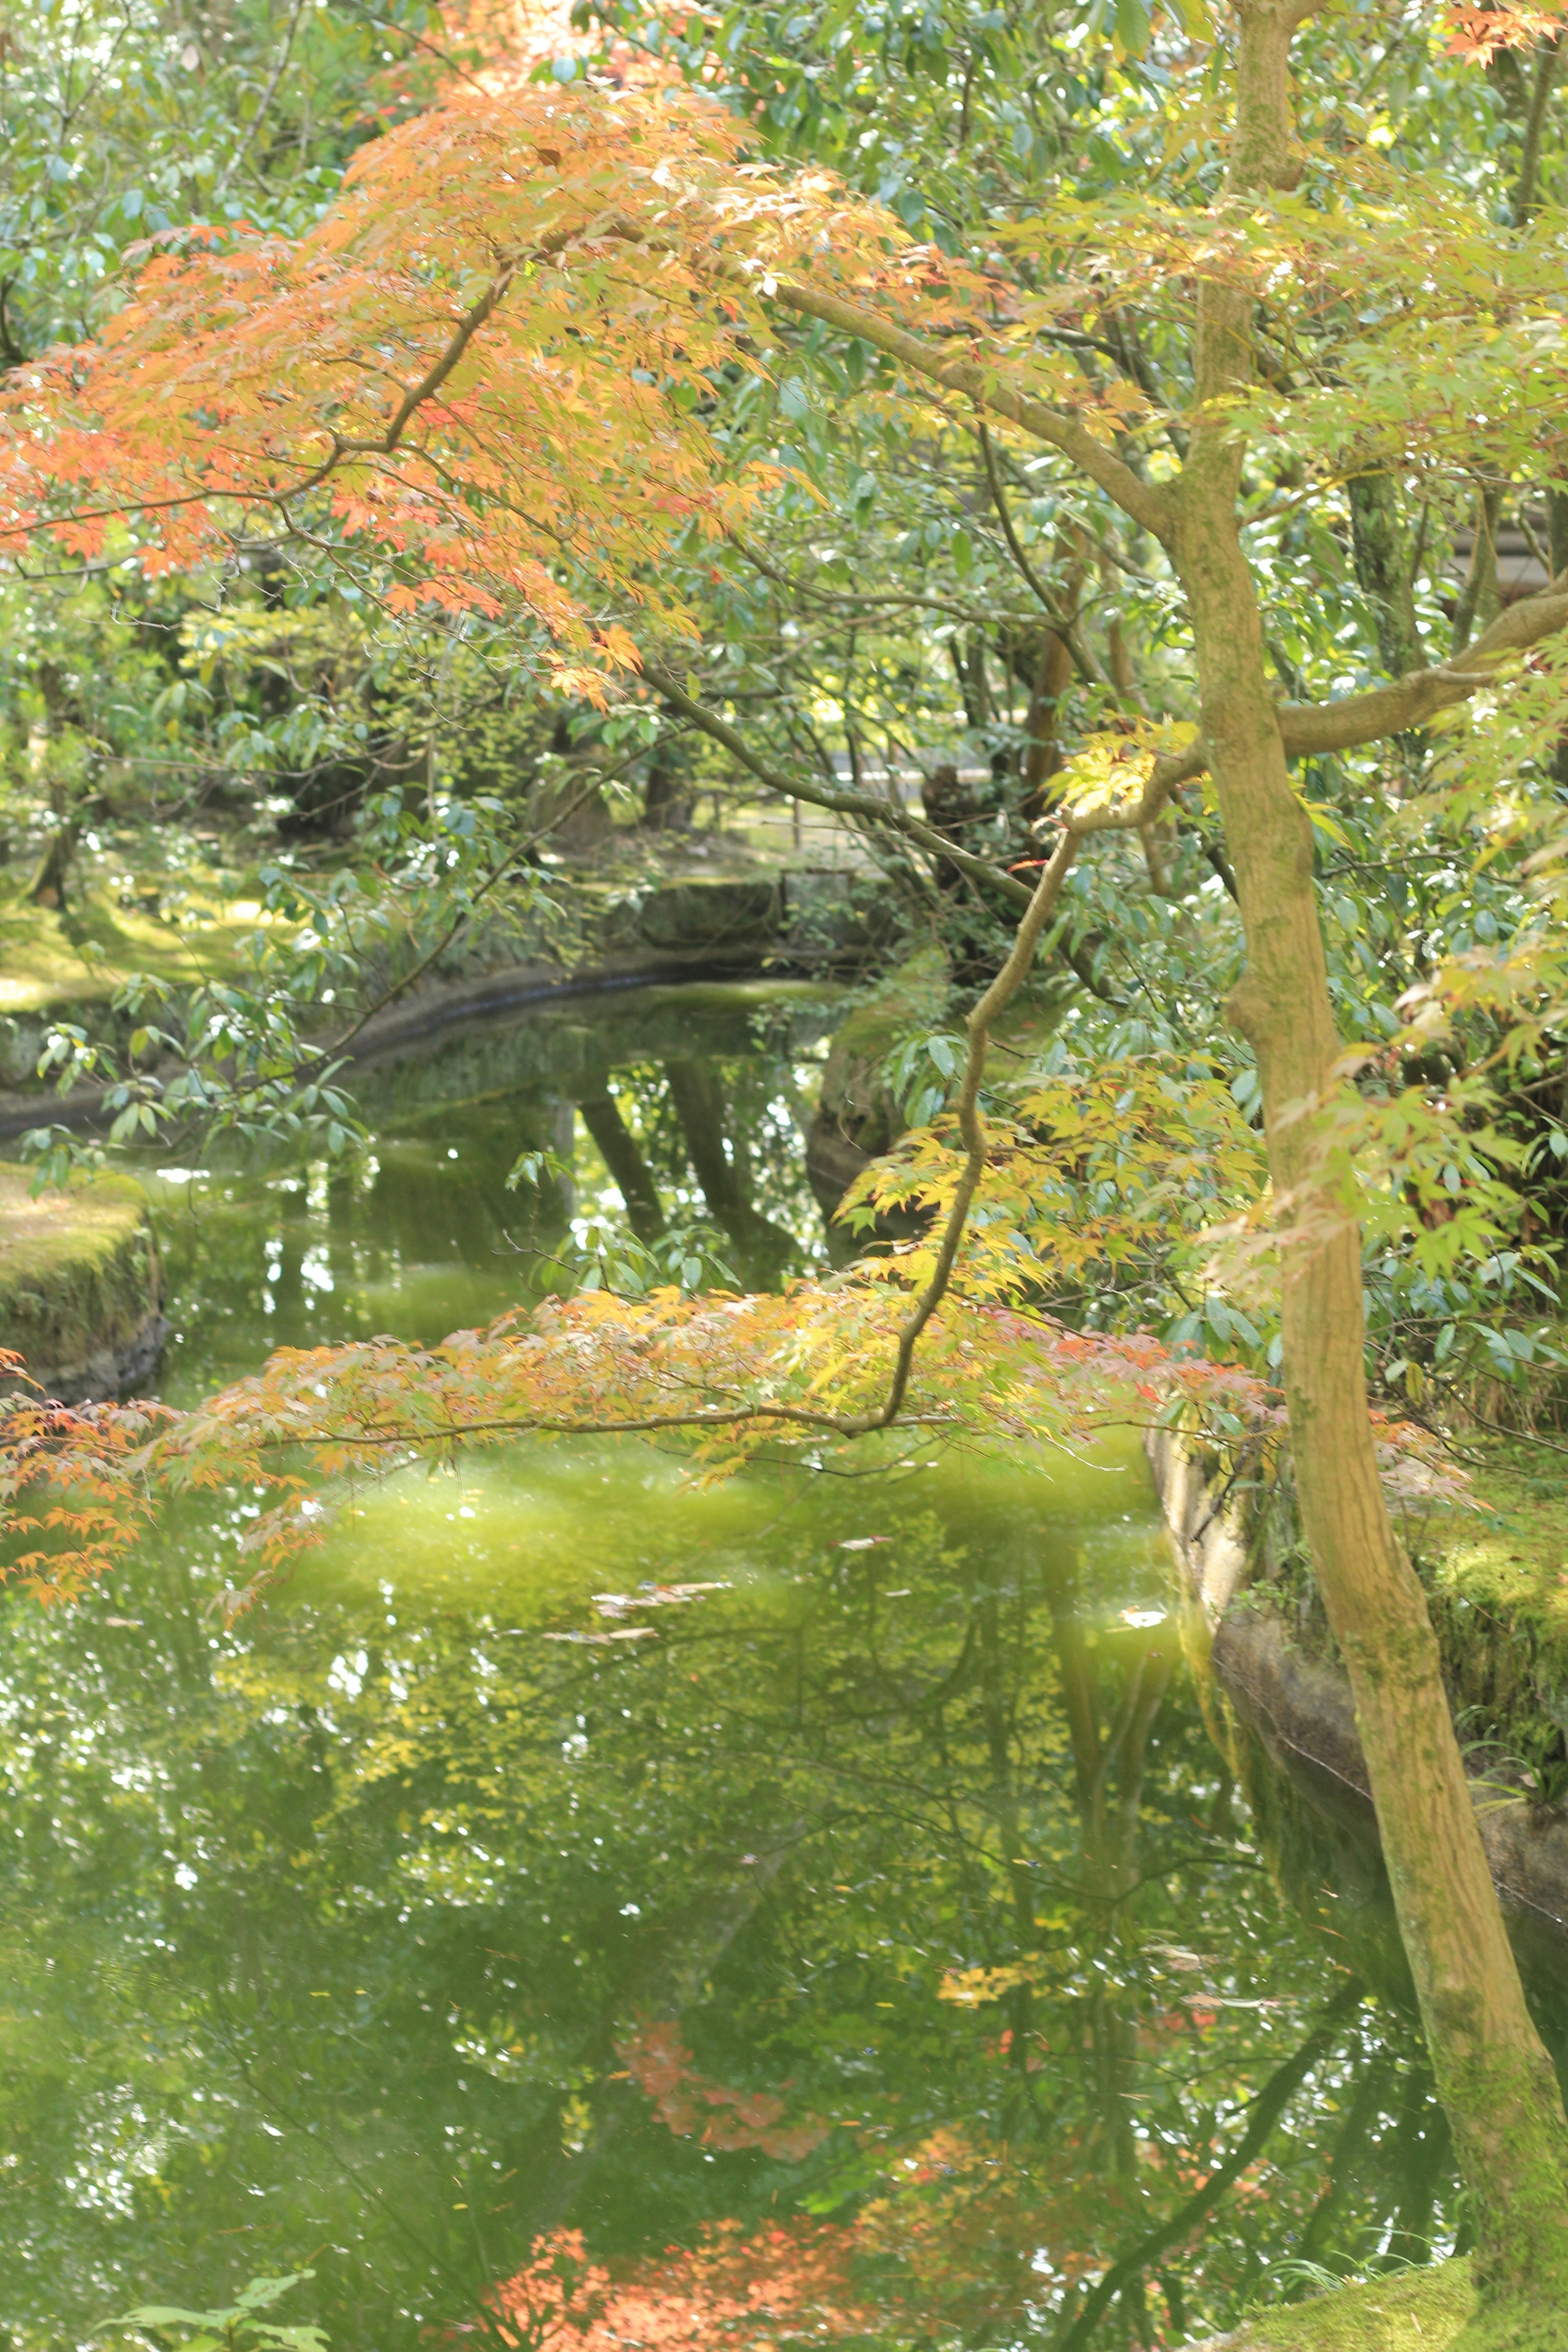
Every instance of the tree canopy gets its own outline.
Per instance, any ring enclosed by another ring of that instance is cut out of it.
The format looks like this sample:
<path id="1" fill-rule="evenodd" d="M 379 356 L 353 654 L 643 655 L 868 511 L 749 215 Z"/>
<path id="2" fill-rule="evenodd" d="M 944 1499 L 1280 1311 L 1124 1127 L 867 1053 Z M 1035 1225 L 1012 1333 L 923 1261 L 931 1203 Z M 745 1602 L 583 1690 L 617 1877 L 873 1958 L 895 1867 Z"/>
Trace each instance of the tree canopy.
<path id="1" fill-rule="evenodd" d="M 1157 16 L 1124 0 L 1107 12 L 586 14 L 546 58 L 537 27 L 479 25 L 468 61 L 396 105 L 308 209 L 299 173 L 257 220 L 168 215 L 69 345 L 15 352 L 0 404 L 0 496 L 16 594 L 90 579 L 98 627 L 182 595 L 182 684 L 203 682 L 191 734 L 268 767 L 284 741 L 242 710 L 260 614 L 311 616 L 317 697 L 423 717 L 430 746 L 422 796 L 405 744 L 361 798 L 377 909 L 413 905 L 437 939 L 513 870 L 538 836 L 458 762 L 437 797 L 437 714 L 454 664 L 480 708 L 505 667 L 605 756 L 710 756 L 860 829 L 912 939 L 941 932 L 959 977 L 956 1030 L 908 1039 L 896 1073 L 918 1129 L 850 1202 L 862 1228 L 911 1211 L 926 1228 L 845 1276 L 743 1300 L 597 1297 L 421 1354 L 376 1346 L 289 1360 L 164 1433 L 131 1410 L 11 1409 L 10 1492 L 60 1486 L 32 1573 L 68 1580 L 125 1539 L 148 1491 L 288 1455 L 278 1544 L 310 1533 L 315 1477 L 489 1434 L 689 1427 L 710 1464 L 717 1432 L 858 1440 L 907 1415 L 1019 1435 L 1072 1428 L 1082 1371 L 1289 1433 L 1305 1539 L 1350 1671 L 1435 2066 L 1474 2194 L 1493 2300 L 1546 2309 L 1563 2285 L 1564 2120 L 1498 1922 L 1421 1597 L 1391 1528 L 1379 1471 L 1390 1422 L 1474 1378 L 1550 1361 L 1562 1189 L 1561 744 L 1568 555 L 1556 15 L 1540 10 L 1328 9 L 1263 0 Z M 310 920 L 256 953 L 249 979 L 135 1036 L 110 1097 L 130 1128 L 195 1111 L 261 1125 L 309 1117 L 349 1148 L 332 1039 L 302 1028 L 326 969 L 353 974 L 361 878 L 311 890 L 281 877 L 274 903 Z M 62 895 L 85 775 L 102 751 L 83 687 L 36 659 L 52 835 L 37 888 Z M 999 1079 L 994 1031 L 1040 952 L 1062 968 L 1059 1034 L 1037 1068 Z M 275 77 L 230 130 L 225 194 L 249 171 L 295 36 L 291 17 Z M 49 1049 L 68 1077 L 106 1066 L 98 1045 L 65 1034 Z M 352 688 L 322 683 L 360 631 L 365 659 Z M 37 313 L 75 326 L 80 295 L 58 290 Z M 923 765 L 923 814 L 896 786 Z"/>

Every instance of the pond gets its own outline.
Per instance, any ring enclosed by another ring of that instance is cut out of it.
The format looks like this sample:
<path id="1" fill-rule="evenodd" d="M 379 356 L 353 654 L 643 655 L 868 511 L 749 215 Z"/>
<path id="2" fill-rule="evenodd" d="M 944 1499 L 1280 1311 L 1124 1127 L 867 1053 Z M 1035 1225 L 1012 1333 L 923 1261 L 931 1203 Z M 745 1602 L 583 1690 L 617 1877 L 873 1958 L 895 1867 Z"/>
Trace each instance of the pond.
<path id="1" fill-rule="evenodd" d="M 762 1469 L 715 1491 L 686 1484 L 679 1454 L 638 1444 L 518 1448 L 348 1497 L 325 1545 L 232 1623 L 220 1606 L 253 1499 L 238 1491 L 184 1505 L 139 1559 L 72 1612 L 0 1601 L 0 1704 L 5 1713 L 0 2344 L 58 2352 L 141 2300 L 210 2305 L 258 2275 L 311 2270 L 273 2316 L 322 2326 L 334 2352 L 404 2352 L 440 2344 L 1026 2346 L 1177 2344 L 1328 2269 L 1447 2251 L 1464 2223 L 1365 1823 L 1335 1821 L 1266 1769 L 1192 1663 L 1158 1510 L 1133 1437 L 1091 1460 L 974 1461 L 902 1441 L 847 1467 Z M 374 1151 L 353 1178 L 310 1167 L 173 1172 L 160 1187 L 174 1300 L 163 1391 L 178 1402 L 254 1367 L 270 1347 L 384 1331 L 430 1340 L 559 1280 L 562 1237 L 613 1191 L 606 1162 L 629 1135 L 667 1221 L 703 1212 L 700 1158 L 729 1129 L 728 1244 L 752 1269 L 821 1257 L 824 1230 L 803 1179 L 799 1126 L 831 1008 L 815 991 L 710 987 L 501 1016 L 359 1077 Z M 520 1150 L 559 1158 L 531 1223 L 504 1181 Z"/>

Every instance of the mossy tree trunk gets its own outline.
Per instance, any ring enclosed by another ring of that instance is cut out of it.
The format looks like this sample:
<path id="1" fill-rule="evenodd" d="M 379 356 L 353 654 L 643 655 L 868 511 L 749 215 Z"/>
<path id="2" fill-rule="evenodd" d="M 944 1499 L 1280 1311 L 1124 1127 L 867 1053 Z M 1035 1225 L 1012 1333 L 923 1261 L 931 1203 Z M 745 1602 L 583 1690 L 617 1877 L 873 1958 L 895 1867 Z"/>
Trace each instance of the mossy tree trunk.
<path id="1" fill-rule="evenodd" d="M 76 826 L 63 821 L 51 835 L 29 887 L 28 896 L 30 903 L 52 908 L 63 909 L 67 903 L 67 879 L 72 861 L 76 842 Z"/>
<path id="2" fill-rule="evenodd" d="M 1380 658 L 1388 676 L 1395 679 L 1422 666 L 1423 649 L 1415 605 L 1412 548 L 1402 513 L 1397 484 L 1388 472 L 1378 472 L 1353 478 L 1347 487 L 1352 530 L 1353 551 L 1358 581 L 1373 606 Z"/>
<path id="3" fill-rule="evenodd" d="M 1436 2078 L 1471 2201 L 1489 2317 L 1467 2344 L 1568 2348 L 1568 2126 L 1553 2070 L 1530 2018 L 1476 1823 L 1422 1590 L 1394 1538 L 1379 1481 L 1366 1394 L 1359 1229 L 1321 1192 L 1308 1110 L 1331 1082 L 1339 1050 L 1313 880 L 1311 825 L 1289 776 L 1284 724 L 1296 751 L 1330 751 L 1398 736 L 1468 694 L 1501 659 L 1568 626 L 1568 580 L 1518 609 L 1518 626 L 1470 647 L 1473 678 L 1422 672 L 1394 686 L 1305 709 L 1276 703 L 1266 662 L 1258 593 L 1240 543 L 1242 463 L 1234 402 L 1253 389 L 1256 327 L 1249 291 L 1225 280 L 1223 258 L 1197 288 L 1194 421 L 1175 480 L 1158 485 L 1065 411 L 980 359 L 964 358 L 817 284 L 781 283 L 779 299 L 793 310 L 859 336 L 909 368 L 1054 447 L 1168 550 L 1184 592 L 1199 673 L 1203 757 L 1215 783 L 1246 937 L 1248 966 L 1231 1009 L 1258 1052 L 1272 1180 L 1281 1223 L 1285 1387 L 1303 1528 L 1330 1618 L 1347 1660 L 1400 1925 L 1423 2012 Z M 1230 192 L 1260 202 L 1296 184 L 1291 38 L 1322 0 L 1236 0 L 1220 38 L 1234 59 Z"/>
<path id="4" fill-rule="evenodd" d="M 1237 529 L 1242 455 L 1218 407 L 1251 376 L 1249 300 L 1215 281 L 1200 294 L 1196 366 L 1200 410 L 1175 497 L 1173 551 L 1192 616 L 1211 763 L 1237 884 L 1248 963 L 1231 1011 L 1258 1055 L 1272 1180 L 1286 1219 L 1283 1252 L 1284 1379 L 1303 1528 L 1330 1620 L 1346 1660 L 1404 1942 L 1413 1969 L 1435 2073 L 1470 2198 L 1487 2294 L 1568 2312 L 1568 2132 L 1553 2068 L 1530 2019 L 1486 1860 L 1445 1693 L 1424 1594 L 1394 1537 L 1380 1485 L 1365 1389 L 1360 1231 L 1316 1191 L 1310 1122 L 1300 1113 L 1327 1088 L 1339 1048 L 1313 883 L 1311 826 L 1289 779 L 1265 658 L 1260 608 Z M 1295 181 L 1289 44 L 1306 9 L 1276 0 L 1240 0 L 1233 183 L 1242 188 L 1287 188 Z"/>
<path id="5" fill-rule="evenodd" d="M 618 1104 L 606 1087 L 583 1097 L 578 1106 L 585 1125 L 621 1194 L 632 1232 L 646 1245 L 661 1238 L 668 1227 L 656 1181 L 635 1135 L 626 1124 Z"/>

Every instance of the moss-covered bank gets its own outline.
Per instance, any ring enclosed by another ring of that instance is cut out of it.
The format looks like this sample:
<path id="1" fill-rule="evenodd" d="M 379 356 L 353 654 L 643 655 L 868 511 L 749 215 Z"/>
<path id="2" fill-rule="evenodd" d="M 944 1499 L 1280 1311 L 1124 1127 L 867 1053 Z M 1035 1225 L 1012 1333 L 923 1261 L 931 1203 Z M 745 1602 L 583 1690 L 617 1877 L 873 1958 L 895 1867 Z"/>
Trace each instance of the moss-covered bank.
<path id="1" fill-rule="evenodd" d="M 1192 2347 L 1190 2352 L 1568 2352 L 1568 2314 L 1517 2307 L 1500 2309 L 1479 2305 L 1468 2259 L 1458 2259 L 1418 2272 L 1376 2279 L 1263 2314 L 1242 2329 Z"/>
<path id="2" fill-rule="evenodd" d="M 858 970 L 873 956 L 883 924 L 877 903 L 855 873 L 778 867 L 658 877 L 637 888 L 575 875 L 552 885 L 549 905 L 522 920 L 501 910 L 461 929 L 433 966 L 356 1036 L 356 1061 L 444 1028 L 466 1027 L 489 1012 L 542 1001 L 588 985 L 631 986 L 716 974 L 787 971 L 798 974 Z M 245 963 L 244 941 L 258 926 L 254 902 L 227 902 L 224 918 L 168 944 L 131 917 L 100 919 L 85 950 L 62 938 L 57 915 L 27 908 L 27 923 L 0 902 L 0 935 L 13 928 L 0 996 L 0 1133 L 16 1134 L 37 1124 L 47 1083 L 37 1067 L 49 1028 L 64 1022 L 79 1028 L 91 1042 L 124 1051 L 142 1016 L 114 1003 L 114 992 L 132 969 L 150 971 L 172 987 L 176 1026 L 184 990 L 195 977 L 230 978 Z M 420 963 L 422 942 L 400 935 L 369 949 L 363 971 L 363 993 L 374 1003 Z M 48 1102 L 47 1117 L 71 1124 L 92 1124 L 101 1107 L 102 1087 L 90 1084 Z M 322 1006 L 314 1034 L 328 1038 L 340 1017 Z M 72 921 L 78 934 L 89 929 L 86 912 Z"/>
<path id="3" fill-rule="evenodd" d="M 137 1182 L 122 1175 L 79 1179 L 63 1192 L 52 1189 L 35 1200 L 29 1196 L 29 1171 L 0 1162 L 0 1346 L 25 1358 L 29 1375 L 66 1402 L 118 1393 L 145 1378 L 155 1361 L 163 1337 L 162 1270 L 144 1195 Z"/>
<path id="4" fill-rule="evenodd" d="M 1568 1481 L 1541 1470 L 1541 1451 L 1498 1441 L 1480 1454 L 1473 1479 L 1475 1508 L 1405 1511 L 1401 1530 L 1427 1594 L 1447 1692 L 1473 1780 L 1479 1825 L 1500 1891 L 1568 1933 Z M 1189 1587 L 1204 1609 L 1218 1681 L 1283 1764 L 1300 1758 L 1364 1797 L 1368 1784 L 1348 1685 L 1305 1560 L 1286 1477 L 1262 1478 L 1247 1464 L 1193 1458 L 1163 1432 L 1151 1442 L 1151 1459 Z"/>
<path id="5" fill-rule="evenodd" d="M 1193 2352 L 1448 2352 L 1475 2312 L 1476 2299 L 1468 2261 L 1458 2259 L 1425 2271 L 1370 2282 L 1262 2314 L 1250 2326 L 1193 2348 Z"/>

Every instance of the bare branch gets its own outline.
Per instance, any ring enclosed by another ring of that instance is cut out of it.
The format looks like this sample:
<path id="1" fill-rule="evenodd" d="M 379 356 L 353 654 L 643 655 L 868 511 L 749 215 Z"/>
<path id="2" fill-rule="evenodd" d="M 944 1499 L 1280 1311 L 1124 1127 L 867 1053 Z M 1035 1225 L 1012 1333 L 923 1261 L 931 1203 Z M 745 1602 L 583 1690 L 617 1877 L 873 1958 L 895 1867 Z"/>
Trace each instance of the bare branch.
<path id="1" fill-rule="evenodd" d="M 1032 892 L 1005 869 L 961 847 L 938 830 L 889 801 L 815 783 L 785 774 L 754 753 L 738 730 L 688 694 L 672 675 L 655 662 L 644 660 L 643 676 L 670 705 L 727 751 L 758 780 L 783 795 L 850 815 L 899 833 L 1023 908 L 1030 903 Z"/>
<path id="2" fill-rule="evenodd" d="M 998 471 L 990 433 L 982 420 L 976 427 L 994 502 L 1009 551 L 1019 571 L 1047 614 L 1049 626 L 1064 644 L 1084 680 L 1115 693 L 1100 667 L 1081 642 L 1070 620 L 1065 616 L 1040 579 L 1017 536 Z"/>

